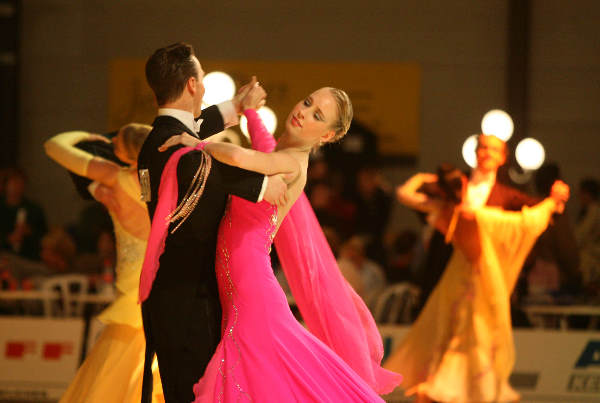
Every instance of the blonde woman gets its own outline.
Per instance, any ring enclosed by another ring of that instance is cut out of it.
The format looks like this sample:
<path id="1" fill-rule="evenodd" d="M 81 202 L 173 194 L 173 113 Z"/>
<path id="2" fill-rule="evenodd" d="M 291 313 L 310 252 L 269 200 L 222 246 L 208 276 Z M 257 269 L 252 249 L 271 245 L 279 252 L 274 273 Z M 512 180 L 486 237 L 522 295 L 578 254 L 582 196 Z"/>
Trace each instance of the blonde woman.
<path id="1" fill-rule="evenodd" d="M 76 131 L 61 133 L 47 140 L 44 145 L 47 155 L 56 162 L 75 174 L 88 178 L 93 181 L 89 188 L 91 194 L 107 208 L 113 222 L 117 247 L 116 281 L 117 296 L 114 302 L 99 315 L 99 319 L 106 325 L 60 402 L 139 402 L 141 394 L 145 344 L 140 307 L 137 302 L 139 278 L 150 228 L 150 223 L 145 203 L 140 200 L 140 187 L 137 175 L 137 156 L 142 144 L 152 128 L 146 125 L 131 123 L 122 127 L 112 141 L 115 155 L 129 166 L 122 167 L 113 162 L 76 148 L 76 144 L 87 141 L 111 141 L 102 136 L 81 131 Z M 163 401 L 157 369 L 154 374 L 155 391 L 152 401 Z"/>
<path id="2" fill-rule="evenodd" d="M 220 225 L 217 247 L 216 270 L 223 315 L 221 340 L 202 377 L 194 388 L 195 402 L 223 401 L 288 402 L 330 401 L 335 402 L 382 402 L 378 394 L 390 392 L 400 381 L 400 376 L 380 367 L 381 353 L 381 338 L 365 305 L 343 280 L 318 224 L 310 226 L 304 223 L 317 222 L 303 193 L 306 180 L 309 153 L 316 147 L 342 138 L 348 129 L 352 116 L 352 106 L 346 93 L 338 89 L 327 87 L 316 90 L 295 105 L 285 122 L 285 128 L 274 151 L 268 144 L 268 135 L 257 113 L 251 109 L 245 111 L 255 151 L 224 143 L 202 143 L 186 134 L 167 140 L 165 147 L 180 143 L 204 149 L 209 158 L 267 175 L 284 174 L 288 185 L 285 203 L 277 206 L 264 202 L 254 203 L 232 196 Z M 305 287 L 306 295 L 294 293 L 310 332 L 295 319 L 289 308 L 285 294 L 274 276 L 269 257 L 270 248 L 276 233 L 281 229 L 287 234 L 286 242 L 277 244 L 279 254 L 286 259 L 297 252 L 301 255 L 286 275 L 294 292 L 318 277 L 321 281 L 313 287 Z M 163 171 L 161 186 L 166 185 L 176 169 L 176 161 L 171 169 Z M 297 250 L 302 240 L 312 242 L 310 249 Z M 314 257 L 318 259 L 305 271 L 302 264 Z M 320 257 L 331 257 L 333 268 L 329 271 L 328 266 Z M 153 226 L 150 241 L 161 233 Z M 187 149 L 179 149 L 171 158 L 183 155 Z M 318 302 L 324 293 L 329 297 L 322 304 Z M 173 204 L 159 199 L 158 212 L 162 203 Z M 167 200 L 177 196 L 164 194 Z"/>

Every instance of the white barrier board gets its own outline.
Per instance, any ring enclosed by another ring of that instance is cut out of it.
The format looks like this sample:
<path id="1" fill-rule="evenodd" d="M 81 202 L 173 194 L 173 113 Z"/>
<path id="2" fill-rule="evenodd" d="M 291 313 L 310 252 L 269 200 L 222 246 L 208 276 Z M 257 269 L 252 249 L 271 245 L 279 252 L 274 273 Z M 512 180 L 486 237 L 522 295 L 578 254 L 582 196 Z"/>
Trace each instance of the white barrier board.
<path id="1" fill-rule="evenodd" d="M 522 394 L 524 402 L 532 401 L 563 402 L 600 402 L 600 332 L 572 331 L 518 330 L 513 331 L 516 351 L 516 362 L 511 378 L 511 385 Z M 399 344 L 409 328 L 398 326 L 380 326 L 387 355 L 391 353 Z"/>
<path id="2" fill-rule="evenodd" d="M 27 400 L 34 401 L 57 400 L 65 390 L 77 371 L 82 344 L 84 325 L 83 319 L 51 319 L 8 317 L 0 317 L 0 400 Z"/>

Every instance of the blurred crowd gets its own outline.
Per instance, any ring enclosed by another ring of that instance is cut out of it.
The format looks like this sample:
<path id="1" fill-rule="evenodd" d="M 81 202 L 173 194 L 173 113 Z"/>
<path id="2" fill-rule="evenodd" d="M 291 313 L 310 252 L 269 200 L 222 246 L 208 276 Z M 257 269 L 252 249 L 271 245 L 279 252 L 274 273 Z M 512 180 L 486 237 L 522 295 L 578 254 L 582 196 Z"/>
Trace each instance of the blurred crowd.
<path id="1" fill-rule="evenodd" d="M 107 284 L 112 284 L 114 277 L 114 267 L 116 256 L 115 243 L 111 220 L 105 208 L 97 202 L 91 202 L 85 206 L 75 221 L 62 227 L 48 227 L 45 212 L 39 204 L 27 197 L 27 177 L 23 171 L 17 168 L 11 168 L 0 171 L 0 273 L 2 290 L 33 290 L 42 289 L 45 281 L 56 276 L 75 273 L 87 275 L 93 291 Z"/>

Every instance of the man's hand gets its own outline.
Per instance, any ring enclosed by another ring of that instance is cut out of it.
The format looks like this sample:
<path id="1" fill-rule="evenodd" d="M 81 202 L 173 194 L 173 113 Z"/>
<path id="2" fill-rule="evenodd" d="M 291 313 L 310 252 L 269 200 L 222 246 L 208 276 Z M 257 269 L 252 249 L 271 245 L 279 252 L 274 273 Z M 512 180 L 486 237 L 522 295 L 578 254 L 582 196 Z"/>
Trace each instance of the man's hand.
<path id="1" fill-rule="evenodd" d="M 263 106 L 266 102 L 266 91 L 261 87 L 259 83 L 256 83 L 250 90 L 246 96 L 242 99 L 241 103 L 242 111 L 249 109 L 254 109 L 256 110 Z"/>
<path id="2" fill-rule="evenodd" d="M 157 149 L 162 153 L 171 147 L 178 145 L 182 145 L 188 147 L 195 147 L 202 141 L 197 138 L 191 135 L 186 132 L 182 132 L 181 134 L 172 136 L 164 143 Z"/>
<path id="3" fill-rule="evenodd" d="M 244 100 L 247 96 L 255 87 L 259 86 L 256 76 L 252 76 L 251 81 L 240 88 L 237 93 L 232 100 L 232 102 L 238 114 L 242 114 L 245 109 L 251 108 L 256 109 L 264 104 L 264 99 L 266 96 L 266 92 L 262 99 L 262 104 L 253 106 L 249 106 L 247 101 L 244 102 Z"/>
<path id="4" fill-rule="evenodd" d="M 554 183 L 551 189 L 551 193 L 550 197 L 554 199 L 557 205 L 556 212 L 562 213 L 564 210 L 564 205 L 568 200 L 570 196 L 570 189 L 568 185 L 562 181 L 558 180 L 554 182 Z"/>
<path id="5" fill-rule="evenodd" d="M 287 189 L 287 185 L 284 180 L 282 174 L 276 174 L 268 177 L 268 181 L 267 188 L 264 194 L 263 199 L 271 204 L 281 206 L 285 205 L 287 202 L 287 197 L 286 193 Z"/>

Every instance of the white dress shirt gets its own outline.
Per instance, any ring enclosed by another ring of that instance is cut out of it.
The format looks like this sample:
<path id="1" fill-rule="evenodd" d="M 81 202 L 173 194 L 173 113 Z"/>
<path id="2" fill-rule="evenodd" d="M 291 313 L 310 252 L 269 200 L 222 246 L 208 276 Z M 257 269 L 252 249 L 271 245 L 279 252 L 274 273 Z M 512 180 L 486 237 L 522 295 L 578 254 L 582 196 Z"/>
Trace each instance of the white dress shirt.
<path id="1" fill-rule="evenodd" d="M 200 129 L 203 119 L 196 120 L 191 112 L 179 109 L 169 108 L 159 108 L 158 112 L 158 116 L 170 116 L 178 120 L 194 133 L 198 133 Z M 235 107 L 233 105 L 232 101 L 226 101 L 217 105 L 223 118 L 225 128 L 228 128 L 238 124 L 239 120 Z M 257 202 L 262 201 L 268 184 L 268 176 L 265 175 L 263 181 L 260 194 Z"/>
<path id="2" fill-rule="evenodd" d="M 476 169 L 472 173 L 467 186 L 466 203 L 472 208 L 478 208 L 486 205 L 488 199 L 492 188 L 494 186 L 496 179 L 496 172 L 484 173 Z"/>
<path id="3" fill-rule="evenodd" d="M 158 116 L 170 116 L 176 118 L 187 126 L 192 132 L 197 133 L 199 132 L 203 119 L 198 119 L 196 120 L 191 112 L 179 109 L 169 108 L 159 108 L 158 112 Z M 217 105 L 217 106 L 223 118 L 225 129 L 236 125 L 240 122 L 235 108 L 232 101 L 226 101 Z"/>

